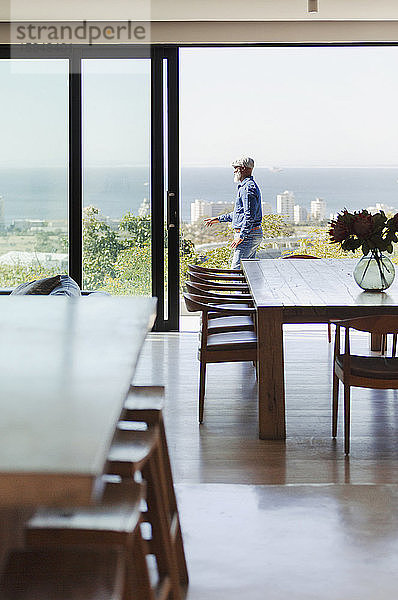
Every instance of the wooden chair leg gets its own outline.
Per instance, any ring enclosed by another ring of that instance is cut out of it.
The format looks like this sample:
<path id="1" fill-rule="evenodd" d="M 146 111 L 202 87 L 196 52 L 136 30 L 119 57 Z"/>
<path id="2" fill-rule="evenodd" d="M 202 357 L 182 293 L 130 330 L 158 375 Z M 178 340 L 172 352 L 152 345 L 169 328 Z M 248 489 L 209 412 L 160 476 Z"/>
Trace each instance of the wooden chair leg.
<path id="1" fill-rule="evenodd" d="M 331 325 L 332 324 L 328 323 L 328 343 L 331 343 L 332 340 Z"/>
<path id="2" fill-rule="evenodd" d="M 338 407 L 339 385 L 339 378 L 333 372 L 333 384 L 332 407 L 332 436 L 334 439 L 337 435 L 338 415 Z"/>
<path id="3" fill-rule="evenodd" d="M 202 360 L 200 364 L 200 372 L 199 395 L 199 423 L 203 423 L 204 407 L 205 392 L 206 374 L 206 363 Z"/>
<path id="4" fill-rule="evenodd" d="M 386 353 L 387 347 L 387 336 L 386 334 L 382 334 L 381 336 L 380 349 L 381 355 L 383 355 L 383 357 Z"/>
<path id="5" fill-rule="evenodd" d="M 344 383 L 344 451 L 347 456 L 350 451 L 350 386 L 346 383 Z"/>

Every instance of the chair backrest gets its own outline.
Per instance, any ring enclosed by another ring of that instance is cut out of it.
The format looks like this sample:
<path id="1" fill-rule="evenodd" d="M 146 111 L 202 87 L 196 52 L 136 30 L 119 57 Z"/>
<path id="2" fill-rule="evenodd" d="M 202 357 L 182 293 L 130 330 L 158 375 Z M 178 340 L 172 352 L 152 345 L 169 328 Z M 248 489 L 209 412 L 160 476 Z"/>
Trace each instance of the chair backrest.
<path id="1" fill-rule="evenodd" d="M 249 288 L 247 285 L 240 283 L 239 284 L 233 283 L 206 282 L 206 283 L 196 281 L 190 280 L 186 280 L 185 284 L 193 285 L 196 289 L 204 290 L 209 292 L 216 291 L 225 291 L 244 292 L 249 293 Z"/>
<path id="2" fill-rule="evenodd" d="M 225 274 L 238 275 L 243 274 L 243 271 L 239 269 L 234 270 L 232 269 L 220 269 L 205 267 L 198 265 L 188 265 L 189 270 L 194 271 L 205 273 L 214 274 L 221 273 Z"/>
<path id="3" fill-rule="evenodd" d="M 320 259 L 320 257 L 315 256 L 311 255 L 301 254 L 292 254 L 294 255 L 283 256 L 282 259 Z"/>
<path id="4" fill-rule="evenodd" d="M 187 291 L 190 293 L 213 298 L 215 302 L 219 299 L 234 300 L 239 300 L 242 302 L 252 301 L 252 297 L 248 294 L 244 294 L 240 293 L 236 294 L 229 294 L 217 293 L 211 288 L 202 287 L 200 284 L 196 284 L 186 281 L 185 286 L 186 284 Z"/>
<path id="5" fill-rule="evenodd" d="M 187 310 L 190 312 L 196 312 L 200 311 L 205 313 L 210 311 L 233 315 L 255 315 L 255 309 L 250 307 L 244 308 L 240 306 L 235 308 L 223 306 L 225 304 L 237 304 L 243 302 L 235 299 L 217 298 L 216 302 L 210 297 L 201 296 L 196 294 L 184 293 L 183 295 Z"/>
<path id="6" fill-rule="evenodd" d="M 245 277 L 242 275 L 218 274 L 212 274 L 188 270 L 187 274 L 191 280 L 197 280 L 198 282 L 207 283 L 220 281 L 225 283 L 228 282 L 238 282 L 245 283 L 246 281 Z"/>
<path id="7" fill-rule="evenodd" d="M 336 320 L 331 322 L 342 327 L 355 329 L 361 331 L 377 334 L 391 334 L 398 333 L 398 314 L 388 314 L 384 315 L 377 315 L 344 320 Z"/>

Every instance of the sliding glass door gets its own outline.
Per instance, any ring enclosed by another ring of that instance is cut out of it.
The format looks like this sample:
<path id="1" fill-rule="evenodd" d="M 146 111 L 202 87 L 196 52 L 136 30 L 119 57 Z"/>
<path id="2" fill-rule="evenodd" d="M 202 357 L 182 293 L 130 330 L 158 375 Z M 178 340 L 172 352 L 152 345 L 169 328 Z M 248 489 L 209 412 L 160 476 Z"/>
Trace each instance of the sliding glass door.
<path id="1" fill-rule="evenodd" d="M 1 133 L 0 156 L 0 287 L 5 288 L 13 287 L 21 282 L 48 276 L 68 270 L 68 60 L 63 59 L 47 60 L 42 59 L 28 60 L 21 58 L 11 58 L 7 60 L 0 60 L 0 129 Z"/>
<path id="2" fill-rule="evenodd" d="M 179 295 L 178 286 L 179 192 L 178 135 L 178 50 L 137 46 L 66 46 L 55 49 L 44 45 L 40 47 L 0 47 L 1 114 L 3 138 L 0 167 L 0 276 L 3 287 L 18 284 L 20 279 L 67 271 L 85 290 L 103 290 L 115 295 L 150 295 L 158 297 L 157 330 L 178 329 Z"/>

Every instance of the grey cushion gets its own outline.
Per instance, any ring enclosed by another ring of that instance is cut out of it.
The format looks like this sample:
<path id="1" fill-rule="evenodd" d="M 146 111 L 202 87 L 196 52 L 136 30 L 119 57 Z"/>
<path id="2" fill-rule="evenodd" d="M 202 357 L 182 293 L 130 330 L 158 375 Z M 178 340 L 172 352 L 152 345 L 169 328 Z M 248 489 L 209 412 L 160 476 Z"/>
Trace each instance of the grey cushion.
<path id="1" fill-rule="evenodd" d="M 59 284 L 50 292 L 50 295 L 59 296 L 67 296 L 72 297 L 81 296 L 81 291 L 78 285 L 70 276 L 66 275 L 61 275 Z"/>
<path id="2" fill-rule="evenodd" d="M 62 275 L 57 275 L 52 277 L 32 281 L 27 283 L 23 283 L 16 287 L 11 293 L 11 295 L 48 295 L 60 284 Z"/>
<path id="3" fill-rule="evenodd" d="M 98 297 L 111 296 L 111 294 L 105 291 L 99 290 L 98 291 L 94 291 L 89 293 L 87 296 L 87 298 L 93 298 Z"/>

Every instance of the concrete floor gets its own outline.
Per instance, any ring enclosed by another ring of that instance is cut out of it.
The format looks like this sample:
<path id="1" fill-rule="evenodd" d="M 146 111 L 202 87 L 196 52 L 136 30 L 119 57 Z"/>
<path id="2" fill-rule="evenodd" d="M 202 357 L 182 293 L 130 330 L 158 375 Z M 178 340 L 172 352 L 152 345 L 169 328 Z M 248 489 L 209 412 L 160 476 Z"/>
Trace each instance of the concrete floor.
<path id="1" fill-rule="evenodd" d="M 187 600 L 376 600 L 397 598 L 398 580 L 398 485 L 318 485 L 264 486 L 204 484 L 200 485 L 180 484 L 178 488 L 178 498 L 181 508 L 185 543 L 191 579 Z"/>
<path id="2" fill-rule="evenodd" d="M 392 391 L 353 390 L 351 456 L 344 458 L 341 422 L 337 440 L 332 440 L 330 407 L 332 347 L 327 343 L 326 326 L 288 327 L 285 339 L 287 442 L 262 441 L 257 438 L 257 405 L 254 373 L 251 364 L 209 365 L 204 425 L 197 423 L 198 365 L 196 357 L 197 334 L 150 334 L 144 348 L 135 379 L 136 384 L 164 384 L 166 388 L 165 420 L 191 581 L 186 600 L 384 600 L 398 597 L 398 462 L 398 394 Z M 360 350 L 368 350 L 368 339 L 361 334 L 355 340 Z"/>

